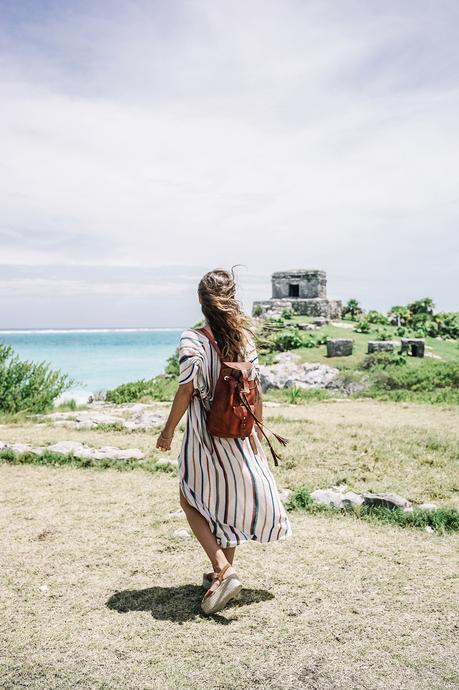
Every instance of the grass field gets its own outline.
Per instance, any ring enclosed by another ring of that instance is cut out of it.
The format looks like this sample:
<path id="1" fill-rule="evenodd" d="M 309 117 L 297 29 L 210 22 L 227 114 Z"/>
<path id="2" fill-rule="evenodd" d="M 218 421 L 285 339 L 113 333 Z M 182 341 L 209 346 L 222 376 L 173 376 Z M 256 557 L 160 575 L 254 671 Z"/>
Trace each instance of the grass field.
<path id="1" fill-rule="evenodd" d="M 238 601 L 209 620 L 200 614 L 200 579 L 207 562 L 194 538 L 184 542 L 173 535 L 186 520 L 169 515 L 178 509 L 177 476 L 155 472 L 84 469 L 2 463 L 0 469 L 3 503 L 0 517 L 2 565 L 1 592 L 4 623 L 0 629 L 2 688 L 37 690 L 202 690 L 241 690 L 366 689 L 451 690 L 459 688 L 458 657 L 458 537 L 368 523 L 350 518 L 291 513 L 294 537 L 272 545 L 247 544 L 238 550 L 237 567 L 245 587 Z M 298 406 L 267 406 L 268 425 L 292 438 L 275 473 L 279 486 L 292 488 L 305 481 L 312 489 L 344 481 L 354 490 L 395 491 L 413 500 L 459 505 L 458 465 L 459 411 L 456 407 L 382 403 L 374 401 L 337 401 Z M 152 433 L 112 431 L 77 431 L 29 424 L 1 425 L 0 440 L 44 444 L 62 440 L 80 440 L 95 446 L 139 447 L 156 458 Z M 177 433 L 171 457 L 176 456 L 182 435 Z"/>

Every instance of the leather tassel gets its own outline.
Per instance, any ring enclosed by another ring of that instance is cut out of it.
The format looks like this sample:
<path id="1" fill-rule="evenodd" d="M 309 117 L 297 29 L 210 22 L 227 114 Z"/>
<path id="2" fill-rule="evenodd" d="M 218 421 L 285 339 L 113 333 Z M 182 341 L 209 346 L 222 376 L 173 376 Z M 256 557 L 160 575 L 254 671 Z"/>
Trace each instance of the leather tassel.
<path id="1" fill-rule="evenodd" d="M 289 441 L 290 440 L 286 438 L 279 435 L 272 431 L 271 432 L 279 442 L 280 443 L 284 446 L 286 446 Z"/>

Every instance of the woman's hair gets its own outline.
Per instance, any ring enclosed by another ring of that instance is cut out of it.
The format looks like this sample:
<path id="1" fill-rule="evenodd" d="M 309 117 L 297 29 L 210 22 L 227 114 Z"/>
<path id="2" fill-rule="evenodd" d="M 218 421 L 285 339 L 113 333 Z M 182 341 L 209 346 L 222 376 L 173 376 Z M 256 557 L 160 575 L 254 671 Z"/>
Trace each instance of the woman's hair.
<path id="1" fill-rule="evenodd" d="M 253 335 L 251 319 L 243 312 L 239 303 L 236 299 L 236 284 L 232 267 L 231 272 L 221 269 L 211 270 L 203 276 L 199 283 L 198 292 L 201 302 L 202 313 L 205 316 L 224 358 L 228 361 L 236 361 L 244 355 L 244 350 L 249 332 Z"/>

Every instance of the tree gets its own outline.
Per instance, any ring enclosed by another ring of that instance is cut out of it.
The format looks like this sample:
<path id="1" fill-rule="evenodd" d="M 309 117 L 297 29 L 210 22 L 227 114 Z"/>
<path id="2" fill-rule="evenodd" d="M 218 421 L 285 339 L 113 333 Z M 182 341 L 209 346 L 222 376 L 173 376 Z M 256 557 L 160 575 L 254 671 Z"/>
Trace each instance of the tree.
<path id="1" fill-rule="evenodd" d="M 409 309 L 404 306 L 397 305 L 392 307 L 388 313 L 388 317 L 391 323 L 397 327 L 406 326 L 410 320 L 411 314 Z"/>
<path id="2" fill-rule="evenodd" d="M 407 305 L 408 310 L 414 315 L 423 314 L 427 315 L 432 316 L 434 312 L 435 304 L 431 298 L 426 297 L 415 301 Z"/>
<path id="3" fill-rule="evenodd" d="M 357 299 L 351 298 L 344 307 L 342 314 L 344 319 L 348 315 L 351 320 L 356 320 L 356 317 L 362 315 L 363 311 Z"/>

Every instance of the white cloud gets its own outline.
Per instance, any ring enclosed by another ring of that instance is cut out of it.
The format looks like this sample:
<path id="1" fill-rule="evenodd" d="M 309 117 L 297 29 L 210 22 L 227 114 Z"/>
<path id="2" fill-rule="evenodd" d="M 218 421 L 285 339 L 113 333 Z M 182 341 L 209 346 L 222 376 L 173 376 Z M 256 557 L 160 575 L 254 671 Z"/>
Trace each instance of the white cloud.
<path id="1" fill-rule="evenodd" d="M 331 296 L 346 298 L 354 294 L 373 306 L 386 307 L 393 303 L 430 293 L 442 308 L 457 308 L 457 283 L 451 280 L 457 260 L 459 149 L 459 90 L 453 80 L 459 55 L 455 4 L 401 3 L 327 2 L 259 2 L 225 5 L 209 2 L 138 3 L 72 4 L 72 12 L 62 7 L 49 14 L 7 15 L 3 30 L 10 48 L 0 67 L 3 95 L 0 122 L 1 264 L 140 266 L 155 268 L 170 265 L 203 267 L 246 263 L 248 272 L 241 275 L 247 300 L 268 295 L 270 271 L 298 266 L 328 270 Z M 87 305 L 95 320 L 99 307 L 97 287 Z M 28 317 L 25 285 L 21 283 L 24 326 Z M 19 25 L 26 42 L 13 41 Z M 79 297 L 92 291 L 88 280 Z M 54 284 L 65 293 L 62 278 Z M 118 289 L 130 295 L 125 282 Z M 250 275 L 261 282 L 250 285 Z"/>

